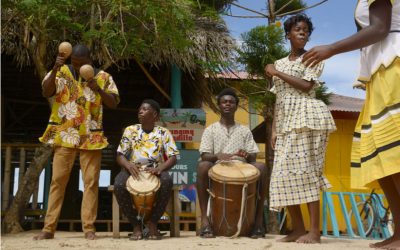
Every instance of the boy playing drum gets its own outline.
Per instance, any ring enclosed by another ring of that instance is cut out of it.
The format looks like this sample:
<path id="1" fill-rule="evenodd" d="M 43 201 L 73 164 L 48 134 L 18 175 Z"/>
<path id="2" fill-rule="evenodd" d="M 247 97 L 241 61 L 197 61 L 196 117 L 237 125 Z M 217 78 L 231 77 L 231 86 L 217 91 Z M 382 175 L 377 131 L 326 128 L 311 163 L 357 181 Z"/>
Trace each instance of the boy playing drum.
<path id="1" fill-rule="evenodd" d="M 249 128 L 235 122 L 234 118 L 239 99 L 233 89 L 228 88 L 221 91 L 217 97 L 217 102 L 221 116 L 220 121 L 210 125 L 204 132 L 201 141 L 200 149 L 201 159 L 197 168 L 197 189 L 201 212 L 201 229 L 200 236 L 203 238 L 212 238 L 214 235 L 211 224 L 207 215 L 207 208 L 209 181 L 208 170 L 219 161 L 223 161 L 236 159 L 249 163 L 259 169 L 260 175 L 258 186 L 258 196 L 256 200 L 256 211 L 254 228 L 249 236 L 252 238 L 260 238 L 264 237 L 265 233 L 263 222 L 263 209 L 266 190 L 266 169 L 265 164 L 256 162 L 256 154 L 259 150 L 254 140 L 251 132 Z"/>
<path id="2" fill-rule="evenodd" d="M 122 167 L 121 172 L 115 177 L 114 190 L 118 202 L 121 207 L 124 214 L 130 221 L 134 229 L 132 234 L 129 240 L 139 240 L 143 238 L 142 227 L 142 223 L 138 218 L 138 212 L 134 209 L 131 196 L 126 187 L 127 180 L 131 176 L 136 180 L 139 175 L 139 165 L 147 165 L 146 171 L 159 177 L 161 184 L 155 201 L 156 205 L 153 209 L 148 223 L 149 231 L 148 239 L 153 240 L 160 240 L 161 236 L 157 229 L 157 224 L 164 212 L 171 194 L 173 183 L 172 179 L 167 171 L 176 164 L 177 158 L 179 152 L 172 136 L 168 129 L 154 125 L 159 118 L 160 110 L 159 104 L 155 100 L 147 99 L 142 102 L 138 112 L 139 124 L 132 125 L 126 128 L 120 142 L 118 149 L 117 163 Z M 163 154 L 169 158 L 165 161 L 163 159 Z"/>

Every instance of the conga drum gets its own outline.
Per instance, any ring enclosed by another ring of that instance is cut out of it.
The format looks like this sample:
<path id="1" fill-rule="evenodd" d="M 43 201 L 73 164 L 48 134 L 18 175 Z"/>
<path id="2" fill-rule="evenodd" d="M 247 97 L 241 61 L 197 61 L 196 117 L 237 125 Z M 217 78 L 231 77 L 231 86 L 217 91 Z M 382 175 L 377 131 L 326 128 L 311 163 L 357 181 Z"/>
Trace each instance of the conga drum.
<path id="1" fill-rule="evenodd" d="M 256 209 L 257 183 L 260 173 L 258 169 L 252 165 L 239 161 L 222 161 L 211 168 L 208 173 L 211 180 L 209 192 L 210 194 L 210 214 L 214 234 L 218 236 L 230 236 L 235 237 L 240 235 L 245 236 L 249 235 L 254 225 L 255 215 Z"/>
<path id="2" fill-rule="evenodd" d="M 143 221 L 147 221 L 151 214 L 155 199 L 156 193 L 160 187 L 160 181 L 158 177 L 152 174 L 148 173 L 144 171 L 139 171 L 139 179 L 134 179 L 131 175 L 128 179 L 126 183 L 127 190 L 131 193 L 132 200 L 135 208 Z"/>

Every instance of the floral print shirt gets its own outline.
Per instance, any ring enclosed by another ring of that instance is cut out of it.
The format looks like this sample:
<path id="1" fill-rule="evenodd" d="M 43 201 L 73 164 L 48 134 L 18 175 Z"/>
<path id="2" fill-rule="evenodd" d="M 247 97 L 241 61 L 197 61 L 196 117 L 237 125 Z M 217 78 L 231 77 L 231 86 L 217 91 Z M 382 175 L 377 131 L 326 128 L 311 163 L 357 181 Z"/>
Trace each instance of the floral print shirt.
<path id="1" fill-rule="evenodd" d="M 155 163 L 159 163 L 164 161 L 163 155 L 170 157 L 175 155 L 178 156 L 179 152 L 172 136 L 169 130 L 165 128 L 156 125 L 150 133 L 146 133 L 142 128 L 141 124 L 135 124 L 137 125 L 132 125 L 126 128 L 121 139 L 117 152 L 123 154 L 130 161 L 135 163 L 146 164 L 146 165 Z"/>
<path id="2" fill-rule="evenodd" d="M 46 129 L 43 135 L 39 140 L 44 143 L 56 146 L 61 146 L 71 148 L 76 148 L 88 150 L 95 150 L 105 148 L 108 144 L 106 137 L 103 134 L 102 120 L 103 116 L 103 109 L 102 100 L 100 94 L 94 92 L 88 87 L 86 82 L 80 77 L 77 81 L 68 66 L 64 64 L 57 73 L 55 82 L 56 86 L 56 92 L 52 99 L 51 115 Z M 107 93 L 114 94 L 119 102 L 119 95 L 117 87 L 110 74 L 100 70 L 95 76 L 96 83 Z M 51 72 L 49 72 L 44 79 L 43 82 L 49 77 Z"/>

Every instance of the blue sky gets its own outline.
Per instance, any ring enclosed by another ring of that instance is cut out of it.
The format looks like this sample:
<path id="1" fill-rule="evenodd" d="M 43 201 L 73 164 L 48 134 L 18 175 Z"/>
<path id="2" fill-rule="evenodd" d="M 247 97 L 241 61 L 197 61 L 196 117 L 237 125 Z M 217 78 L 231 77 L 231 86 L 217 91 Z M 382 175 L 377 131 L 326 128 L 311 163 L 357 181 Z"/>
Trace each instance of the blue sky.
<path id="1" fill-rule="evenodd" d="M 355 33 L 356 29 L 354 21 L 354 10 L 357 0 L 328 0 L 328 1 L 314 8 L 307 10 L 306 13 L 311 18 L 315 28 L 310 40 L 305 49 L 309 49 L 314 46 L 324 44 L 328 44 L 348 36 Z M 359 50 L 337 55 L 327 60 L 325 64 L 325 68 L 321 79 L 326 82 L 330 91 L 338 94 L 355 97 L 364 98 L 364 92 L 357 89 L 353 91 L 352 85 L 357 77 L 359 66 Z M 225 16 L 224 18 L 233 37 L 240 43 L 240 34 L 246 32 L 259 25 L 266 25 L 268 20 L 261 18 L 237 18 Z M 260 12 L 266 13 L 266 0 L 239 0 L 237 3 L 248 8 L 256 10 Z M 231 10 L 233 15 L 254 15 L 245 10 L 232 6 Z M 320 1 L 314 0 L 303 0 L 309 6 Z"/>

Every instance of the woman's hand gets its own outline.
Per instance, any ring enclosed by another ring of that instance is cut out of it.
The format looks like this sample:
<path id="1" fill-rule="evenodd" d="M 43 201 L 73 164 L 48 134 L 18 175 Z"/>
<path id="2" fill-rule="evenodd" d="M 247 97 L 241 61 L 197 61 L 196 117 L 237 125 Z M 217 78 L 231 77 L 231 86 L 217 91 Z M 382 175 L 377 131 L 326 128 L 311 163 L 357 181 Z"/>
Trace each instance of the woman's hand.
<path id="1" fill-rule="evenodd" d="M 270 145 L 273 150 L 275 150 L 275 148 L 277 136 L 275 131 L 272 131 L 271 136 Z"/>
<path id="2" fill-rule="evenodd" d="M 268 77 L 271 77 L 276 75 L 278 71 L 276 69 L 274 65 L 275 64 L 267 64 L 269 65 L 265 66 L 265 72 Z"/>
<path id="3" fill-rule="evenodd" d="M 322 61 L 329 58 L 334 55 L 334 51 L 331 45 L 323 45 L 321 46 L 317 46 L 313 48 L 306 52 L 303 56 L 302 62 L 308 67 L 308 66 L 312 67 L 316 65 Z"/>

